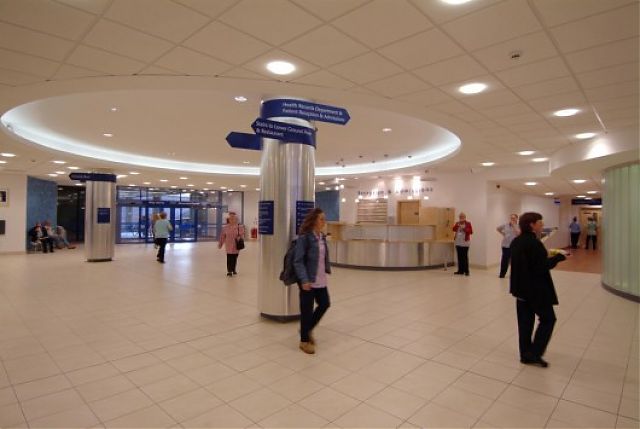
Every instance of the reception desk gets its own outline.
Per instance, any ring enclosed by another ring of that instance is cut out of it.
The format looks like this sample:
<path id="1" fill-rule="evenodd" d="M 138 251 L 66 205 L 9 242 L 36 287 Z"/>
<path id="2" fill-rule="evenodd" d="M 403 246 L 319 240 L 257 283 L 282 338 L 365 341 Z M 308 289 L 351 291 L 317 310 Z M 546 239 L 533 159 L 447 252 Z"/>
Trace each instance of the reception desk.
<path id="1" fill-rule="evenodd" d="M 397 270 L 425 269 L 446 267 L 453 264 L 454 250 L 453 242 L 449 240 L 436 240 L 435 227 L 430 225 L 361 225 L 331 224 L 328 229 L 330 233 L 328 244 L 333 265 L 341 267 L 366 269 Z"/>

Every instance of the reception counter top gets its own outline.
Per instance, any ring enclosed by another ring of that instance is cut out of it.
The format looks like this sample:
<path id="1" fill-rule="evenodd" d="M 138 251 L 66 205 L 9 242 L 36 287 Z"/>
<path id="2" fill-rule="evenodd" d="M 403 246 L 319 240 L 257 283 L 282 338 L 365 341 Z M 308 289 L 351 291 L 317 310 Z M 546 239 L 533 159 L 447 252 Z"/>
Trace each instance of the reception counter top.
<path id="1" fill-rule="evenodd" d="M 402 225 L 360 224 L 356 225 L 332 224 L 329 229 L 330 234 L 328 244 L 333 265 L 341 267 L 353 268 L 387 270 L 404 270 L 438 268 L 453 265 L 454 246 L 452 240 L 436 240 L 435 226 L 429 225 Z"/>

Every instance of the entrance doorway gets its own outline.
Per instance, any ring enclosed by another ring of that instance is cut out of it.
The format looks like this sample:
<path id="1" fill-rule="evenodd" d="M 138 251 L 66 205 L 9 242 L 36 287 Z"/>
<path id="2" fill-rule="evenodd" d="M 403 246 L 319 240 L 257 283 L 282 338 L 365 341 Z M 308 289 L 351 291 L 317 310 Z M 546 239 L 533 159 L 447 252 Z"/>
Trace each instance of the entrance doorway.
<path id="1" fill-rule="evenodd" d="M 579 220 L 582 232 L 580 236 L 579 247 L 584 248 L 586 244 L 587 230 L 587 224 L 589 218 L 593 218 L 597 225 L 597 236 L 598 249 L 602 242 L 601 238 L 602 236 L 602 208 L 593 208 L 587 207 L 585 208 L 580 208 L 579 216 Z"/>
<path id="2" fill-rule="evenodd" d="M 415 225 L 419 224 L 420 201 L 399 201 L 397 207 L 398 221 L 397 223 L 401 225 Z"/>

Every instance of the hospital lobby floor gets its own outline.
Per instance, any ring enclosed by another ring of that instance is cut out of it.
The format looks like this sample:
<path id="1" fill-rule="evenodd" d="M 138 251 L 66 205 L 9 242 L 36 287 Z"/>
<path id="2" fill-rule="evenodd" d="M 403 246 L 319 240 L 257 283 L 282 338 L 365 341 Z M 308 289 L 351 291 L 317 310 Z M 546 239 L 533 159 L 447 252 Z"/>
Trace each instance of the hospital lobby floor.
<path id="1" fill-rule="evenodd" d="M 172 428 L 235 427 L 409 427 L 554 427 L 638 428 L 638 304 L 610 294 L 601 287 L 598 274 L 556 271 L 552 272 L 561 304 L 555 308 L 558 322 L 545 358 L 551 365 L 546 369 L 519 364 L 517 348 L 517 331 L 514 299 L 508 293 L 508 279 L 499 279 L 496 270 L 471 270 L 471 277 L 453 276 L 453 270 L 389 272 L 334 269 L 328 281 L 332 305 L 316 330 L 317 354 L 307 356 L 298 349 L 298 323 L 281 324 L 261 319 L 257 307 L 257 243 L 249 242 L 239 257 L 238 277 L 226 278 L 225 254 L 213 243 L 168 245 L 165 265 L 156 262 L 153 245 L 118 245 L 112 263 L 86 263 L 82 249 L 56 251 L 52 254 L 1 255 L 0 264 L 0 428 L 145 427 Z"/>

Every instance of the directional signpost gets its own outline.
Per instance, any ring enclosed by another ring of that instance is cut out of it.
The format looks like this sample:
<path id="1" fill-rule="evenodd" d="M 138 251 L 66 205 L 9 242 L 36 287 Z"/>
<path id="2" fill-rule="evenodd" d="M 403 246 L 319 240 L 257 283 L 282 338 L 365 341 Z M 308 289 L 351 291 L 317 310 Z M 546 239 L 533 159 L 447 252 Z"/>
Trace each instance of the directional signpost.
<path id="1" fill-rule="evenodd" d="M 262 146 L 260 136 L 253 134 L 244 133 L 238 132 L 231 132 L 227 135 L 226 140 L 230 146 L 236 148 L 252 150 L 261 150 Z"/>
<path id="2" fill-rule="evenodd" d="M 102 173 L 82 173 L 77 172 L 68 174 L 71 180 L 76 180 L 84 182 L 88 181 L 109 182 L 116 182 L 116 177 L 114 174 Z"/>
<path id="3" fill-rule="evenodd" d="M 251 126 L 255 133 L 259 136 L 289 142 L 300 143 L 310 145 L 315 147 L 315 130 L 310 128 L 274 121 L 262 119 L 256 119 Z"/>
<path id="4" fill-rule="evenodd" d="M 351 119 L 346 109 L 328 105 L 318 104 L 300 100 L 286 99 L 267 100 L 262 104 L 261 113 L 261 117 L 296 117 L 305 119 L 311 121 L 317 121 L 326 122 L 334 124 L 344 125 Z"/>

